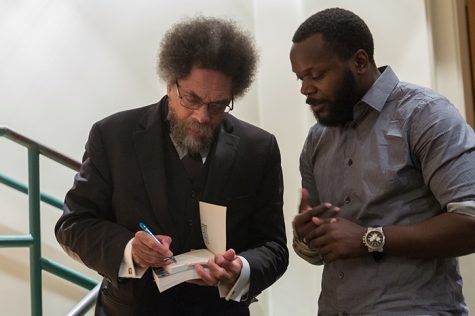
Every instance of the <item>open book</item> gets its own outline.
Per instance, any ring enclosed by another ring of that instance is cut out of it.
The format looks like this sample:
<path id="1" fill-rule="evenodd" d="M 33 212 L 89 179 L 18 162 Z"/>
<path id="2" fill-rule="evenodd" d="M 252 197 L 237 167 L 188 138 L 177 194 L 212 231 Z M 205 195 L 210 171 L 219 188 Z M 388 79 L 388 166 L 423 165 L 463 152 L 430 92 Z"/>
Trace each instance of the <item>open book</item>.
<path id="1" fill-rule="evenodd" d="M 202 249 L 194 250 L 175 256 L 176 262 L 161 268 L 156 268 L 152 269 L 155 282 L 160 292 L 162 292 L 176 285 L 186 281 L 199 278 L 194 267 L 195 264 L 202 264 L 205 266 L 208 260 L 216 254 L 226 252 L 226 207 L 203 202 L 199 202 L 201 228 L 203 239 L 207 249 Z"/>

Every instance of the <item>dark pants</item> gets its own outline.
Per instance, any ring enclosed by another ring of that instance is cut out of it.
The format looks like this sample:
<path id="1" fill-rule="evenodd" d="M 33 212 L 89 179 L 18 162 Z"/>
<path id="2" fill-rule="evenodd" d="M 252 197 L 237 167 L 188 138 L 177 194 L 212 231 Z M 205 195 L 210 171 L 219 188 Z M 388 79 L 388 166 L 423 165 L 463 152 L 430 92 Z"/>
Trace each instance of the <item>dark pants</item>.
<path id="1" fill-rule="evenodd" d="M 250 312 L 247 304 L 242 302 L 227 301 L 219 297 L 219 293 L 217 287 L 200 286 L 187 283 L 183 283 L 160 293 L 152 280 L 146 274 L 141 280 L 126 280 L 124 284 L 119 284 L 119 288 L 114 287 L 107 281 L 103 281 L 96 306 L 95 316 L 101 316 L 105 315 L 112 316 L 141 315 L 180 316 L 249 316 Z"/>

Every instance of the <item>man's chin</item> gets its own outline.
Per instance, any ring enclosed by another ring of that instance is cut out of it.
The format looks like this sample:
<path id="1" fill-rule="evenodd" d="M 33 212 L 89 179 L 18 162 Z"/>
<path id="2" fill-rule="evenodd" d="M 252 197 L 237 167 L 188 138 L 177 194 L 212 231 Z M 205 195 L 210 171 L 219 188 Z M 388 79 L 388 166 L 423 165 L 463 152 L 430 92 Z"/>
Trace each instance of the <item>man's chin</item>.
<path id="1" fill-rule="evenodd" d="M 192 137 L 196 138 L 200 137 L 204 134 L 203 130 L 202 130 L 198 127 L 194 127 L 188 126 L 186 130 L 187 134 L 188 137 Z"/>
<path id="2" fill-rule="evenodd" d="M 339 120 L 336 119 L 327 113 L 319 112 L 318 113 L 314 112 L 314 116 L 315 118 L 319 123 L 320 124 L 324 126 L 330 127 L 341 126 L 345 124 Z"/>
<path id="3" fill-rule="evenodd" d="M 189 135 L 185 138 L 184 144 L 187 150 L 191 152 L 204 152 L 208 150 L 210 141 L 201 137 Z"/>
<path id="4" fill-rule="evenodd" d="M 323 122 L 327 121 L 328 115 L 329 114 L 325 111 L 319 110 L 321 111 L 312 111 L 312 112 L 314 116 L 317 121 L 322 122 L 323 120 Z"/>

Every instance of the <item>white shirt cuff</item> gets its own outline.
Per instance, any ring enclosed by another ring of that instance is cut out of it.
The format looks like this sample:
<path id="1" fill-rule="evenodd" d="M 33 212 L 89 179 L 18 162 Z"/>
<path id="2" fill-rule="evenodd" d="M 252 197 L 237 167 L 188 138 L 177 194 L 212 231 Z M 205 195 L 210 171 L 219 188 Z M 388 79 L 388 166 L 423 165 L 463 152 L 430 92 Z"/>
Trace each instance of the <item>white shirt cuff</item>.
<path id="1" fill-rule="evenodd" d="M 447 204 L 447 208 L 448 212 L 450 212 L 467 215 L 473 217 L 475 217 L 475 201 L 464 201 L 460 202 L 452 202 Z"/>
<path id="2" fill-rule="evenodd" d="M 239 256 L 243 264 L 240 275 L 232 287 L 223 285 L 218 285 L 219 293 L 221 298 L 225 298 L 225 300 L 231 300 L 239 302 L 244 296 L 248 293 L 250 284 L 250 267 L 248 262 L 243 256 Z"/>
<path id="3" fill-rule="evenodd" d="M 127 244 L 124 250 L 124 254 L 122 260 L 119 270 L 119 274 L 118 276 L 122 278 L 141 278 L 144 274 L 148 268 L 145 268 L 135 267 L 133 262 L 132 255 L 132 243 L 133 237 Z"/>

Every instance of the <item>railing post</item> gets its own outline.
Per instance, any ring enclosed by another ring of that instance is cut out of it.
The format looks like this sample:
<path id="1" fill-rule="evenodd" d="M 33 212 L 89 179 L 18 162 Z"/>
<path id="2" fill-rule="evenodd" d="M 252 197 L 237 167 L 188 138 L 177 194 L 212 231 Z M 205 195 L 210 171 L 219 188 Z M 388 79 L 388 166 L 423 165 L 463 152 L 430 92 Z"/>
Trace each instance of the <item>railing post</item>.
<path id="1" fill-rule="evenodd" d="M 31 310 L 31 315 L 36 316 L 42 316 L 42 278 L 41 259 L 40 208 L 40 183 L 39 178 L 40 174 L 39 161 L 39 151 L 38 146 L 30 145 L 28 148 L 28 179 L 29 217 L 29 227 L 30 233 L 33 238 L 33 244 L 30 248 L 30 282 Z"/>
<path id="2" fill-rule="evenodd" d="M 46 271 L 85 288 L 90 289 L 96 286 L 96 288 L 88 294 L 86 302 L 83 301 L 75 307 L 74 312 L 78 310 L 81 314 L 94 305 L 95 296 L 97 296 L 97 281 L 89 278 L 50 260 L 41 257 L 41 239 L 40 202 L 42 201 L 56 208 L 62 209 L 63 204 L 61 201 L 40 192 L 40 177 L 39 155 L 42 155 L 74 170 L 78 171 L 81 165 L 80 163 L 5 127 L 0 126 L 0 137 L 5 137 L 27 148 L 28 150 L 28 186 L 0 174 L 0 184 L 4 184 L 23 193 L 28 194 L 29 204 L 29 234 L 21 236 L 0 236 L 0 248 L 7 247 L 30 247 L 30 286 L 31 316 L 42 316 L 42 271 Z"/>

